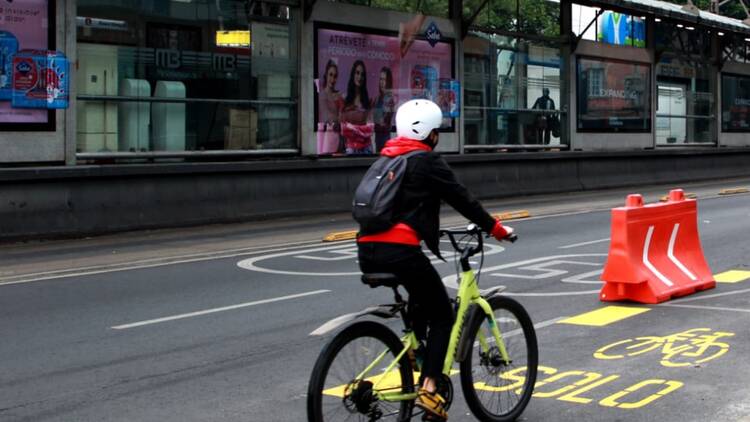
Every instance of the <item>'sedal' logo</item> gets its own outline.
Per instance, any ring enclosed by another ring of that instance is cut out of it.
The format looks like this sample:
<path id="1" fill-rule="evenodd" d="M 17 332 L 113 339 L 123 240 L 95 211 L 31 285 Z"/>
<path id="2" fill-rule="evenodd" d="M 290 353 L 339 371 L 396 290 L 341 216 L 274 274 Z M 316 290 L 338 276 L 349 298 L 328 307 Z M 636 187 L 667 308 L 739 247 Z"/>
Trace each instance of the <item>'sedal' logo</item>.
<path id="1" fill-rule="evenodd" d="M 435 22 L 431 22 L 427 28 L 425 32 L 425 37 L 429 44 L 433 47 L 442 39 L 442 35 L 437 26 Z"/>
<path id="2" fill-rule="evenodd" d="M 16 70 L 19 72 L 23 73 L 27 73 L 31 71 L 31 67 L 29 63 L 24 61 L 22 62 L 21 62 L 16 66 Z"/>

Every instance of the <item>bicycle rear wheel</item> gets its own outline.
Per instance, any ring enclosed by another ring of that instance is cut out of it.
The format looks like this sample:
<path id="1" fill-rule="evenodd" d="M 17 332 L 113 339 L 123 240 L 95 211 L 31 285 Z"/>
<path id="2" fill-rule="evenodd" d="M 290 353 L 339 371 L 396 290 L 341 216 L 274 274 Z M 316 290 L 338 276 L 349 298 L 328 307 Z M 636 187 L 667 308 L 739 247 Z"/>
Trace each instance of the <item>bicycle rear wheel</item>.
<path id="1" fill-rule="evenodd" d="M 484 314 L 472 320 L 469 327 L 471 349 L 460 365 L 460 375 L 462 387 L 468 406 L 475 416 L 482 421 L 500 422 L 513 421 L 523 412 L 532 395 L 537 373 L 538 356 L 537 343 L 534 328 L 530 318 L 522 306 L 514 300 L 507 297 L 496 296 L 488 299 L 510 361 L 505 362 L 491 332 L 489 320 Z M 480 331 L 486 340 L 486 348 L 477 343 Z"/>
<path id="2" fill-rule="evenodd" d="M 389 402 L 378 400 L 377 392 L 406 393 L 414 393 L 413 371 L 406 354 L 389 373 L 383 372 L 404 347 L 399 338 L 389 329 L 383 325 L 372 321 L 362 321 L 350 325 L 339 333 L 324 347 L 314 367 L 308 388 L 307 409 L 309 422 L 362 421 L 380 420 L 393 421 L 406 421 L 410 419 L 414 400 Z M 386 356 L 377 365 L 361 378 L 357 379 L 384 351 Z"/>

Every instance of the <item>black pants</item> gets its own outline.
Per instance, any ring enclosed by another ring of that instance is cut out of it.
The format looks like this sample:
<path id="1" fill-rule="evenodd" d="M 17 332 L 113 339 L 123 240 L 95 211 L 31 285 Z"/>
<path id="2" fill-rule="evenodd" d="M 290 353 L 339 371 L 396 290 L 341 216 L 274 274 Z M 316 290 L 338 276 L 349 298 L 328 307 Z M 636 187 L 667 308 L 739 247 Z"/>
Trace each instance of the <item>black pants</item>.
<path id="1" fill-rule="evenodd" d="M 359 264 L 363 273 L 394 273 L 409 293 L 409 312 L 416 335 L 421 340 L 427 338 L 426 354 L 422 371 L 422 376 L 437 378 L 442 372 L 454 317 L 450 299 L 439 275 L 422 251 L 421 247 L 375 242 L 359 244 Z"/>

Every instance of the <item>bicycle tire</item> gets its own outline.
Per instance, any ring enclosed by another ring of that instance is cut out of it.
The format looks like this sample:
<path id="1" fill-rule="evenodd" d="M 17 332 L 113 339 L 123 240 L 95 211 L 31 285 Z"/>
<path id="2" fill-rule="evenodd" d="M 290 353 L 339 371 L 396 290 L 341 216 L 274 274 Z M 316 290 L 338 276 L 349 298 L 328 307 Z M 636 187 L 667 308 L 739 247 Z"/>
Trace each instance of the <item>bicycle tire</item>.
<path id="1" fill-rule="evenodd" d="M 391 353 L 393 357 L 386 359 L 386 363 L 390 363 L 404 347 L 399 338 L 388 328 L 382 324 L 371 321 L 361 321 L 350 325 L 337 334 L 322 350 L 314 366 L 308 387 L 307 400 L 307 406 L 308 422 L 332 422 L 336 419 L 324 417 L 323 402 L 326 379 L 334 362 L 344 347 L 360 339 L 371 338 L 381 342 Z M 399 362 L 398 367 L 401 379 L 401 393 L 414 393 L 413 373 L 410 362 L 406 353 Z M 393 420 L 400 421 L 408 421 L 411 417 L 411 413 L 413 409 L 413 400 L 400 402 L 398 413 Z M 363 366 L 352 373 L 350 381 L 366 368 Z M 341 407 L 345 409 L 345 398 L 342 398 Z M 384 348 L 377 351 L 379 355 Z M 348 416 L 352 414 L 349 408 Z M 360 413 L 363 417 L 366 413 Z"/>
<path id="2" fill-rule="evenodd" d="M 494 296 L 488 300 L 496 320 L 501 329 L 501 333 L 512 362 L 523 360 L 525 366 L 515 366 L 494 362 L 488 362 L 487 358 L 480 355 L 480 348 L 474 346 L 477 335 L 483 324 L 488 327 L 486 315 L 480 311 L 469 323 L 470 342 L 471 348 L 460 366 L 460 375 L 462 387 L 468 407 L 479 420 L 490 422 L 504 422 L 513 421 L 521 415 L 530 401 L 537 375 L 538 351 L 535 332 L 531 319 L 521 304 L 510 298 L 502 296 Z M 517 382 L 510 386 L 488 387 L 486 382 L 479 387 L 475 376 L 485 373 L 490 374 L 486 380 L 497 379 L 511 371 L 515 372 L 522 371 L 526 374 L 522 377 L 514 375 Z M 503 397 L 507 396 L 509 404 L 512 398 L 511 393 L 516 395 L 515 403 L 507 409 L 496 412 L 484 404 L 477 389 L 479 388 L 483 397 L 485 392 L 496 393 L 498 404 L 502 406 Z M 506 314 L 516 321 L 512 326 L 503 327 L 510 319 Z M 516 346 L 521 337 L 524 344 Z M 520 386 L 521 394 L 515 393 Z M 474 363 L 479 363 L 479 367 L 474 367 Z M 525 353 L 525 359 L 521 356 Z"/>

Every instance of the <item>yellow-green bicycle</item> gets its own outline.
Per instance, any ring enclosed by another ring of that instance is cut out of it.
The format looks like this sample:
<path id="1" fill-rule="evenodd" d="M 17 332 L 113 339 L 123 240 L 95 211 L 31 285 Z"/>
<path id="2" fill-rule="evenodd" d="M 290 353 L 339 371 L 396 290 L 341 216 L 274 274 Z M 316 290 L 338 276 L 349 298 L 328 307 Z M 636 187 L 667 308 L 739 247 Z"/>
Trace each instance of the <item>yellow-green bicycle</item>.
<path id="1" fill-rule="evenodd" d="M 503 422 L 515 420 L 524 410 L 532 395 L 537 373 L 538 353 L 534 327 L 525 309 L 516 301 L 499 294 L 503 287 L 480 291 L 477 278 L 471 268 L 469 258 L 484 251 L 482 232 L 471 224 L 466 230 L 454 231 L 442 230 L 441 234 L 449 237 L 461 265 L 461 280 L 455 301 L 456 316 L 438 389 L 449 407 L 454 395 L 451 379 L 454 361 L 460 363 L 460 380 L 468 406 L 476 417 L 483 421 Z M 391 329 L 381 323 L 369 320 L 354 322 L 335 335 L 323 349 L 314 367 L 308 388 L 307 405 L 308 420 L 312 422 L 395 420 L 406 422 L 423 411 L 415 412 L 414 401 L 417 397 L 415 381 L 419 379 L 419 341 L 413 331 L 405 302 L 399 293 L 398 280 L 391 274 L 364 274 L 361 281 L 372 287 L 384 286 L 394 289 L 395 303 L 368 308 L 360 312 L 339 317 L 314 330 L 312 335 L 322 335 L 360 317 L 371 316 L 387 319 L 400 317 L 404 324 L 403 336 L 399 338 Z"/>

